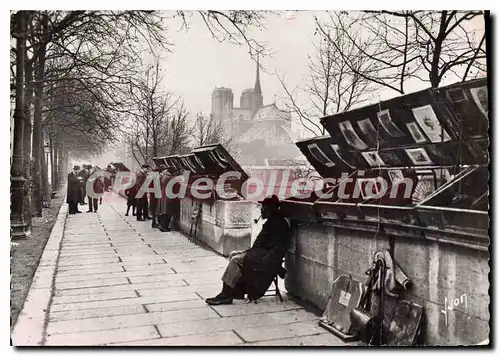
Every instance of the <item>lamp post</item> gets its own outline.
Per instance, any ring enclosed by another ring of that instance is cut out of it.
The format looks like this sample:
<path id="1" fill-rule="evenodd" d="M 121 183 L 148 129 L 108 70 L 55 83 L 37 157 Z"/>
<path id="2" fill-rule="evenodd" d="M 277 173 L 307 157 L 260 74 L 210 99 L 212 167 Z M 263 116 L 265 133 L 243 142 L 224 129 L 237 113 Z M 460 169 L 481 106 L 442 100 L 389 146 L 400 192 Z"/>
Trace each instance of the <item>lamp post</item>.
<path id="1" fill-rule="evenodd" d="M 14 122 L 13 153 L 12 157 L 11 174 L 11 239 L 19 239 L 26 238 L 26 225 L 24 221 L 23 212 L 24 186 L 25 182 L 23 164 L 24 116 L 23 110 L 24 108 L 24 67 L 26 51 L 26 11 L 18 11 L 16 15 L 15 27 L 16 47 L 16 94 L 15 101 Z"/>

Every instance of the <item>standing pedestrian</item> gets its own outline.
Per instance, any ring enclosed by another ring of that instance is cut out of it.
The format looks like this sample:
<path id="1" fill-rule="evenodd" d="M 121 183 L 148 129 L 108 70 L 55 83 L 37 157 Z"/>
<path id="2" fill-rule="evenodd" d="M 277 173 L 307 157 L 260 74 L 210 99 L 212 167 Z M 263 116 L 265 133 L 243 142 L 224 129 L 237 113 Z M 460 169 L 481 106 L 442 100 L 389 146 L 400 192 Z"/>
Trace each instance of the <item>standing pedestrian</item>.
<path id="1" fill-rule="evenodd" d="M 81 193 L 78 178 L 78 173 L 80 169 L 80 166 L 76 165 L 73 167 L 73 171 L 68 174 L 67 193 L 67 203 L 69 206 L 69 214 L 82 213 L 78 209 L 78 203 L 81 201 L 80 194 Z"/>
<path id="2" fill-rule="evenodd" d="M 87 182 L 91 182 L 93 191 L 88 192 L 88 198 L 89 210 L 86 212 L 92 212 L 97 213 L 98 207 L 98 197 L 103 194 L 104 190 L 104 184 L 98 170 L 95 168 L 93 168 Z"/>
<path id="3" fill-rule="evenodd" d="M 83 165 L 83 169 L 80 170 L 78 174 L 80 185 L 79 183 L 80 189 L 80 204 L 82 205 L 86 205 L 85 201 L 86 193 L 86 183 L 88 179 L 89 176 L 88 165 Z"/>
<path id="4" fill-rule="evenodd" d="M 179 172 L 173 168 L 167 168 L 164 173 L 161 179 L 162 195 L 162 199 L 160 205 L 160 232 L 167 232 L 171 230 L 169 226 L 171 221 L 172 217 L 177 211 L 179 200 L 177 196 L 180 190 L 181 183 L 178 181 L 173 184 L 169 182 L 178 176 Z"/>
<path id="5" fill-rule="evenodd" d="M 152 221 L 152 228 L 157 228 L 158 226 L 158 209 L 159 201 L 161 200 L 161 196 L 159 197 L 156 196 L 156 192 L 150 192 L 149 195 L 149 212 L 151 213 Z M 150 173 L 152 178 L 152 180 L 150 183 L 149 188 L 154 189 L 155 185 L 155 183 L 160 183 L 154 180 L 159 178 L 160 168 L 156 168 Z"/>
<path id="6" fill-rule="evenodd" d="M 125 194 L 127 198 L 127 208 L 125 216 L 129 216 L 129 212 L 131 207 L 132 207 L 132 216 L 136 216 L 136 211 L 137 201 L 135 198 L 137 191 L 135 191 L 135 186 L 133 187 L 125 190 Z"/>
<path id="7" fill-rule="evenodd" d="M 136 172 L 136 181 L 134 187 L 134 194 L 136 201 L 136 217 L 137 221 L 144 221 L 146 216 L 148 216 L 147 211 L 147 195 L 141 191 L 141 188 L 146 179 L 147 173 L 150 166 L 146 164 L 143 164 L 140 170 Z"/>

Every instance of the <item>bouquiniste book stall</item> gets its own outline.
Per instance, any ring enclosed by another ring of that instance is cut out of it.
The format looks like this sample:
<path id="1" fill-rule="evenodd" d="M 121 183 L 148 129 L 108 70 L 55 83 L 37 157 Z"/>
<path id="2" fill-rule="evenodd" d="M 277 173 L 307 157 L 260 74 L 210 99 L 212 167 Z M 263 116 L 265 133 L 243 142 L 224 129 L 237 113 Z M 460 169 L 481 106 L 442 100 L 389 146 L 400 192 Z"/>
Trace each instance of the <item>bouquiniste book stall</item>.
<path id="1" fill-rule="evenodd" d="M 313 222 L 340 226 L 360 222 L 361 229 L 373 228 L 378 233 L 401 235 L 416 236 L 423 240 L 438 240 L 443 243 L 484 251 L 488 250 L 489 239 L 488 230 L 488 165 L 489 127 L 487 79 L 479 79 L 435 89 L 425 90 L 346 112 L 322 118 L 321 123 L 330 135 L 296 142 L 297 146 L 325 182 L 323 188 L 307 199 L 288 199 L 283 202 L 282 210 L 286 216 L 306 224 Z M 368 282 L 362 287 L 343 277 L 335 281 L 330 301 L 322 321 L 323 326 L 347 340 L 360 338 L 370 343 L 400 345 L 416 343 L 423 307 L 401 300 L 391 304 L 382 297 L 394 291 L 381 292 L 375 312 L 366 313 L 363 297 L 372 286 Z M 395 283 L 401 296 L 411 284 L 403 272 Z M 356 298 L 346 301 L 346 286 L 357 287 Z M 377 269 L 387 262 L 382 257 L 373 263 Z M 391 259 L 394 241 L 391 237 L 391 246 L 385 258 Z M 403 271 L 394 260 L 395 275 Z M 399 323 L 398 333 L 389 327 Z M 369 333 L 367 325 L 378 334 Z"/>

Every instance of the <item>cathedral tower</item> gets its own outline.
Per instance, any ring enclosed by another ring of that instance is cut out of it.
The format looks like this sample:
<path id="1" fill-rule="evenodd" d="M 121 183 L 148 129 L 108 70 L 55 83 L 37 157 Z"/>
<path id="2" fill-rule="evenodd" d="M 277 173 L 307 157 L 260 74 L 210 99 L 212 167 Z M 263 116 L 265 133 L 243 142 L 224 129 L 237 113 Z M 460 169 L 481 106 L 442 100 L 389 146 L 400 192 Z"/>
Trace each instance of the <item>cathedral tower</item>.
<path id="1" fill-rule="evenodd" d="M 253 112 L 254 113 L 263 106 L 263 98 L 260 81 L 259 62 L 258 58 L 257 58 L 256 79 L 254 87 L 252 108 Z"/>
<path id="2" fill-rule="evenodd" d="M 217 122 L 222 124 L 226 130 L 225 134 L 226 138 L 231 136 L 232 124 L 233 103 L 234 97 L 231 89 L 222 87 L 220 88 L 215 88 L 212 93 L 212 108 L 211 113 L 215 118 Z"/>

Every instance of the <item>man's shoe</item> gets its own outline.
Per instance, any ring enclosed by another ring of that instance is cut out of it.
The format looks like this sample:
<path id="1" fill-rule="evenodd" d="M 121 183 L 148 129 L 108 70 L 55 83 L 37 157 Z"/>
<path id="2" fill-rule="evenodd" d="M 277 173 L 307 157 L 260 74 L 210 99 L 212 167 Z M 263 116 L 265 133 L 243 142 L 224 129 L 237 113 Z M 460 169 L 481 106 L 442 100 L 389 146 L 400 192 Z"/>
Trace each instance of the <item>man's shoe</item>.
<path id="1" fill-rule="evenodd" d="M 127 214 L 126 212 L 125 216 L 129 216 L 128 212 Z"/>
<path id="2" fill-rule="evenodd" d="M 137 221 L 145 221 L 145 219 L 141 218 L 137 218 Z"/>
<path id="3" fill-rule="evenodd" d="M 83 213 L 80 211 L 76 211 L 76 213 Z"/>
<path id="4" fill-rule="evenodd" d="M 93 210 L 88 210 L 87 213 L 91 213 L 92 211 Z"/>
<path id="5" fill-rule="evenodd" d="M 208 298 L 204 301 L 208 304 L 211 305 L 223 305 L 232 304 L 233 302 L 233 298 L 231 297 L 226 296 L 222 295 L 223 296 L 219 295 L 219 296 L 212 298 Z"/>

